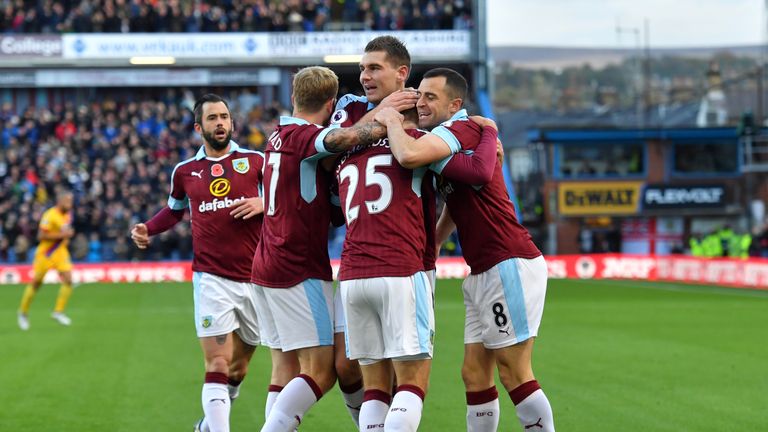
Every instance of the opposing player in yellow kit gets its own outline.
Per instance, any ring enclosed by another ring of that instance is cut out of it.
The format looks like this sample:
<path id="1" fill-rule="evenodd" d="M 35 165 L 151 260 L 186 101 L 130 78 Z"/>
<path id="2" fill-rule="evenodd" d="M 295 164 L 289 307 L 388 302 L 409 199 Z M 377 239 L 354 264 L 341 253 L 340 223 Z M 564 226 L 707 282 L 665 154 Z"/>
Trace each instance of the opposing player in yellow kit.
<path id="1" fill-rule="evenodd" d="M 43 213 L 39 226 L 38 237 L 39 242 L 33 263 L 34 274 L 32 283 L 27 286 L 23 295 L 18 313 L 18 325 L 23 330 L 28 330 L 30 325 L 28 315 L 30 305 L 41 285 L 45 275 L 50 269 L 56 269 L 60 275 L 61 285 L 55 307 L 51 317 L 61 324 L 67 326 L 71 324 L 71 319 L 63 313 L 72 292 L 72 280 L 71 275 L 72 265 L 68 247 L 69 240 L 73 237 L 72 218 L 73 196 L 72 192 L 62 191 L 57 194 L 57 204 Z"/>

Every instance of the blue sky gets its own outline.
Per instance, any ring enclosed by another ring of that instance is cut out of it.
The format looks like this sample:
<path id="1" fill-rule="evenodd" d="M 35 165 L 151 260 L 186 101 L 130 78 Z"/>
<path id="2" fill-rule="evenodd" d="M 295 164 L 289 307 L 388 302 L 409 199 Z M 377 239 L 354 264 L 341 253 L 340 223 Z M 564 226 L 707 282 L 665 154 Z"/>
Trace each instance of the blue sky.
<path id="1" fill-rule="evenodd" d="M 507 45 L 530 45 L 586 47 L 635 47 L 636 40 L 632 29 L 642 29 L 645 17 L 649 20 L 650 45 L 658 47 L 676 47 L 750 45 L 760 44 L 766 40 L 764 0 L 487 0 L 488 14 L 488 41 L 490 46 Z M 627 31 L 617 36 L 617 23 Z"/>

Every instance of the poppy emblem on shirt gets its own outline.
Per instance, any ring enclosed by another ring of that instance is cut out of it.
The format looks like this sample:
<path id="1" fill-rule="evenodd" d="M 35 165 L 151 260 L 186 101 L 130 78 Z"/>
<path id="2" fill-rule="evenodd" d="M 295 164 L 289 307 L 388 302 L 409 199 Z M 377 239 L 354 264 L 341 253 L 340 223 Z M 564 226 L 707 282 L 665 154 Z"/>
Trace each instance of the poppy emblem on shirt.
<path id="1" fill-rule="evenodd" d="M 333 114 L 331 118 L 331 123 L 334 124 L 341 124 L 345 121 L 346 121 L 348 117 L 348 113 L 345 110 L 341 109 L 340 110 L 336 110 Z"/>
<path id="2" fill-rule="evenodd" d="M 232 164 L 234 169 L 237 173 L 244 174 L 248 172 L 250 167 L 248 158 L 240 158 L 232 160 Z"/>
<path id="3" fill-rule="evenodd" d="M 223 175 L 224 174 L 224 170 L 222 165 L 218 163 L 217 163 L 211 166 L 211 175 L 214 177 L 219 177 Z"/>

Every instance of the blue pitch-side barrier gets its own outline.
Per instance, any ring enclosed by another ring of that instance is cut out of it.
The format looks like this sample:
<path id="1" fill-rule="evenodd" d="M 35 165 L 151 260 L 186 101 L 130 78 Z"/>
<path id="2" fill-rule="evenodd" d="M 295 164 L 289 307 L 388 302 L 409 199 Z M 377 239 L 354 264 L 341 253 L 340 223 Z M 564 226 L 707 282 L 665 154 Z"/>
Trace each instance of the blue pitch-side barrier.
<path id="1" fill-rule="evenodd" d="M 506 158 L 502 164 L 504 178 L 508 193 L 513 204 L 514 204 L 517 218 L 520 223 L 523 223 L 522 216 L 515 192 L 514 186 L 511 179 L 511 175 L 508 161 Z M 490 98 L 485 90 L 481 90 L 477 92 L 477 100 L 480 110 L 481 115 L 491 119 L 496 120 Z"/>

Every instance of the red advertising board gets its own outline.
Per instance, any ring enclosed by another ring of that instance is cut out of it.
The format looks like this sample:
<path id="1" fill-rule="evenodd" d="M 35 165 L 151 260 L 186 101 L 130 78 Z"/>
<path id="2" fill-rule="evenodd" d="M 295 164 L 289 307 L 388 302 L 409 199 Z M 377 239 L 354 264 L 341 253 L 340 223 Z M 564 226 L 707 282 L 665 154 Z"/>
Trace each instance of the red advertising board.
<path id="1" fill-rule="evenodd" d="M 762 289 L 768 289 L 768 259 L 708 259 L 677 255 L 660 256 L 613 254 L 596 254 L 592 255 L 564 255 L 547 257 L 549 278 L 605 279 L 620 279 L 677 282 L 718 285 Z"/>
<path id="2" fill-rule="evenodd" d="M 608 254 L 570 255 L 547 256 L 549 278 L 598 279 L 619 279 L 678 282 L 719 285 L 760 289 L 768 289 L 768 259 L 707 259 L 684 256 L 662 256 Z M 192 281 L 191 262 L 146 262 L 142 263 L 122 263 L 76 264 L 73 270 L 73 280 L 77 283 L 110 282 L 125 282 L 132 283 L 174 281 Z M 469 268 L 462 258 L 440 258 L 437 263 L 437 279 L 462 278 L 469 274 Z M 0 284 L 30 283 L 32 275 L 32 265 L 0 265 Z M 58 276 L 54 270 L 46 276 L 45 283 L 58 283 Z M 335 275 L 338 270 L 339 262 L 335 259 L 332 263 Z"/>
<path id="3" fill-rule="evenodd" d="M 74 283 L 115 282 L 151 282 L 174 281 L 192 281 L 191 262 L 146 262 L 144 263 L 121 263 L 75 264 L 72 273 Z M 0 265 L 0 284 L 29 283 L 33 275 L 32 265 Z M 59 279 L 56 271 L 49 271 L 45 278 L 44 283 L 57 283 Z"/>

